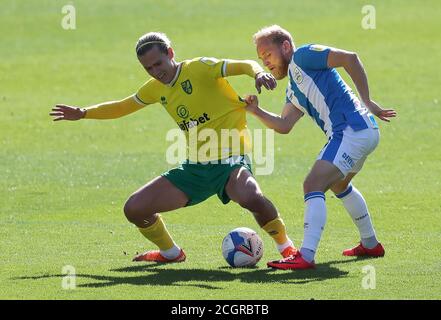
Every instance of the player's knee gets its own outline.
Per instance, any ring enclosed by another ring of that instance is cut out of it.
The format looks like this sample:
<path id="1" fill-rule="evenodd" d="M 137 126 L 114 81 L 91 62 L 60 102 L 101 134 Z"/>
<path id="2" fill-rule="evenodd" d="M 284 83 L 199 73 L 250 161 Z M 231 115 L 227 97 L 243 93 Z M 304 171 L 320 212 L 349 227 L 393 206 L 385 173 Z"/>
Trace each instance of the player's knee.
<path id="1" fill-rule="evenodd" d="M 311 192 L 315 190 L 312 190 L 314 186 L 313 181 L 310 180 L 312 179 L 308 179 L 308 178 L 304 180 L 303 185 L 303 190 L 305 194 Z"/>
<path id="2" fill-rule="evenodd" d="M 348 184 L 346 183 L 335 183 L 331 188 L 332 192 L 335 194 L 339 194 L 343 192 L 348 189 Z"/>
<path id="3" fill-rule="evenodd" d="M 145 219 L 147 214 L 148 214 L 147 210 L 145 210 L 143 205 L 139 202 L 139 200 L 136 195 L 133 195 L 129 197 L 124 206 L 124 213 L 128 221 L 137 225 Z"/>
<path id="4" fill-rule="evenodd" d="M 320 182 L 318 180 L 311 177 L 307 177 L 304 182 L 303 185 L 303 189 L 305 194 L 310 192 L 319 191 L 325 191 L 322 189 L 324 189 Z"/>
<path id="5" fill-rule="evenodd" d="M 134 202 L 132 198 L 134 196 L 131 196 L 126 202 L 123 210 L 126 217 L 128 221 L 133 223 L 135 219 L 136 213 L 136 211 L 133 202 Z"/>

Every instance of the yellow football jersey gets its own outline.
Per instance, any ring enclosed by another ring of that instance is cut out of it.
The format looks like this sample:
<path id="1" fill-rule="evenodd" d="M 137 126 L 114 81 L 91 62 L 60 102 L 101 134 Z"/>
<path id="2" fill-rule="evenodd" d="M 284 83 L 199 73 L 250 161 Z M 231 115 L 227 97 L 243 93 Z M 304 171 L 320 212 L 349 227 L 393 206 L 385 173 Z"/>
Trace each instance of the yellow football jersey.
<path id="1" fill-rule="evenodd" d="M 159 102 L 174 120 L 187 137 L 188 159 L 194 162 L 206 162 L 226 158 L 232 155 L 245 154 L 251 152 L 251 139 L 247 128 L 245 104 L 229 83 L 224 77 L 228 60 L 220 60 L 213 58 L 194 58 L 196 59 L 182 61 L 178 66 L 178 70 L 174 79 L 167 85 L 153 78 L 147 81 L 138 91 L 134 97 L 137 102 L 144 105 Z"/>

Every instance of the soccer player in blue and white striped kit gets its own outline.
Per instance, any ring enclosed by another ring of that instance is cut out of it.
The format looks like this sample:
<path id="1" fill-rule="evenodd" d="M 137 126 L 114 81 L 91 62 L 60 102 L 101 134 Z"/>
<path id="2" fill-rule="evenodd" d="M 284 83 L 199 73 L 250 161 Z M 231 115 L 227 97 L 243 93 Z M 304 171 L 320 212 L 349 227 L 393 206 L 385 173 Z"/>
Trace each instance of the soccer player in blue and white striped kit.
<path id="1" fill-rule="evenodd" d="M 315 267 L 314 257 L 326 222 L 325 192 L 330 188 L 341 201 L 359 230 L 361 239 L 358 246 L 343 251 L 344 256 L 370 256 L 377 257 L 384 256 L 384 248 L 377 240 L 365 200 L 362 195 L 351 183 L 352 178 L 360 171 L 367 157 L 376 147 L 379 141 L 379 132 L 377 124 L 372 114 L 385 121 L 397 115 L 393 109 L 383 109 L 370 98 L 367 77 L 363 66 L 356 53 L 319 45 L 306 45 L 296 49 L 290 33 L 277 25 L 261 29 L 253 36 L 259 57 L 277 80 L 283 79 L 288 75 L 289 79 L 286 95 L 286 103 L 280 116 L 260 108 L 256 96 L 246 97 L 248 111 L 256 116 L 268 127 L 280 133 L 288 133 L 299 119 L 305 114 L 309 115 L 327 136 L 328 141 L 319 154 L 316 161 L 304 182 L 305 215 L 304 220 L 304 239 L 300 250 L 290 257 L 276 261 L 268 262 L 268 266 L 279 269 L 307 269 Z M 336 67 L 343 67 L 352 79 L 358 91 L 361 102 L 336 71 Z"/>

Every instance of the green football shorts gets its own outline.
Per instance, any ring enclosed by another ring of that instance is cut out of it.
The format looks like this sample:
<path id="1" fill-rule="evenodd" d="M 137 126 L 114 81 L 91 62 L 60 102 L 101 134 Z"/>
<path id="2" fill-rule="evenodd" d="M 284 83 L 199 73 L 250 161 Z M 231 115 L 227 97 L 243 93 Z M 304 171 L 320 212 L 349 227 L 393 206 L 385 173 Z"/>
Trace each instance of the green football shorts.
<path id="1" fill-rule="evenodd" d="M 174 185 L 188 196 L 189 200 L 186 206 L 191 206 L 199 203 L 216 194 L 223 204 L 227 204 L 230 200 L 225 191 L 225 187 L 229 179 L 231 172 L 237 168 L 244 167 L 252 173 L 250 158 L 246 155 L 240 156 L 231 156 L 230 158 L 219 160 L 219 163 L 197 163 L 187 160 L 177 167 L 166 172 L 161 175 L 170 181 Z"/>

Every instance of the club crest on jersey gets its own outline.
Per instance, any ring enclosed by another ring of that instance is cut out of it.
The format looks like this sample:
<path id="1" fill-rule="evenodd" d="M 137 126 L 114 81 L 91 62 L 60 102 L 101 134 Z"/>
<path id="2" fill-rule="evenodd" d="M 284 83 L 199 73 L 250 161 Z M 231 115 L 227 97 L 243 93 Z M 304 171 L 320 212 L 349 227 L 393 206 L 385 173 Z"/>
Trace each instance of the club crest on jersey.
<path id="1" fill-rule="evenodd" d="M 294 71 L 294 80 L 297 84 L 301 84 L 303 81 L 303 77 L 301 71 L 296 67 Z"/>
<path id="2" fill-rule="evenodd" d="M 185 93 L 186 92 L 187 94 L 191 94 L 192 92 L 192 85 L 190 81 L 190 80 L 186 79 L 188 80 L 185 80 L 185 81 L 181 83 L 181 85 Z"/>
<path id="3" fill-rule="evenodd" d="M 177 114 L 180 118 L 185 119 L 189 116 L 189 113 L 187 109 L 184 105 L 179 105 L 177 108 Z"/>

